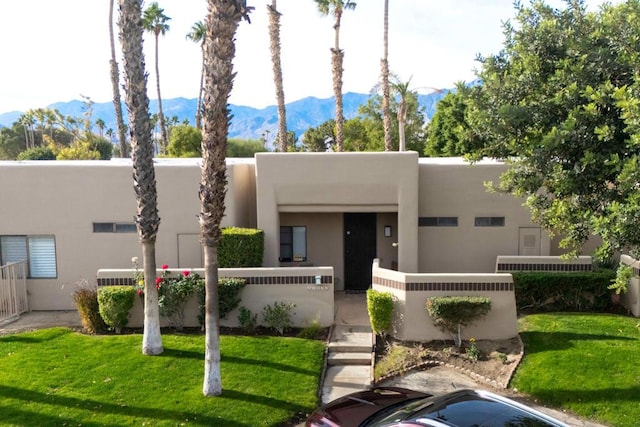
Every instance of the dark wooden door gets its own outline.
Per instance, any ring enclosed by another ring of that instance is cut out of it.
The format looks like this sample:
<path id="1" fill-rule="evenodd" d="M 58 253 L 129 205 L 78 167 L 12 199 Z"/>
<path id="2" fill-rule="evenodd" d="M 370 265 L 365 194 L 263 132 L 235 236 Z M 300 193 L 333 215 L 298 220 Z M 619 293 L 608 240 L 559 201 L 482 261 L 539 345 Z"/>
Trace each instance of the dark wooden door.
<path id="1" fill-rule="evenodd" d="M 376 257 L 376 213 L 344 213 L 344 253 L 345 287 L 345 291 L 363 291 L 369 288 L 371 284 L 372 276 L 371 272 L 373 259 Z"/>

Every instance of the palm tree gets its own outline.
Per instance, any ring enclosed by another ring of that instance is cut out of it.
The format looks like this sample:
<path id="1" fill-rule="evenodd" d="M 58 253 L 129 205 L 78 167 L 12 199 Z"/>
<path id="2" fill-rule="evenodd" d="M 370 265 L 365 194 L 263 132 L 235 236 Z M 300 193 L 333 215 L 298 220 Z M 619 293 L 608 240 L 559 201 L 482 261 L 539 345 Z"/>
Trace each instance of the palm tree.
<path id="1" fill-rule="evenodd" d="M 134 188 L 137 204 L 137 210 L 135 218 L 142 247 L 144 280 L 144 327 L 142 347 L 143 354 L 150 355 L 162 354 L 163 350 L 159 318 L 158 294 L 155 286 L 156 270 L 155 243 L 160 221 L 157 206 L 157 195 L 155 173 L 153 163 L 153 148 L 149 115 L 149 100 L 147 95 L 146 74 L 144 63 L 142 13 L 142 0 L 120 0 L 120 41 L 122 46 L 125 77 L 125 100 L 129 115 L 129 127 L 131 136 Z"/>
<path id="2" fill-rule="evenodd" d="M 95 123 L 99 130 L 99 136 L 102 138 L 104 134 L 104 130 L 106 126 L 106 125 L 103 119 L 99 118 L 95 121 Z"/>
<path id="3" fill-rule="evenodd" d="M 233 84 L 234 75 L 232 62 L 235 55 L 235 34 L 239 23 L 242 18 L 249 20 L 248 15 L 252 8 L 246 6 L 246 0 L 208 0 L 208 15 L 206 22 L 205 51 L 205 94 L 203 107 L 202 174 L 199 193 L 201 208 L 199 219 L 201 231 L 201 241 L 204 251 L 205 275 L 205 324 L 206 332 L 205 369 L 203 391 L 204 396 L 216 396 L 222 393 L 220 363 L 219 315 L 218 302 L 218 268 L 217 249 L 221 234 L 220 226 L 224 213 L 226 178 L 226 164 L 225 160 L 230 114 L 228 100 Z"/>
<path id="4" fill-rule="evenodd" d="M 330 14 L 334 16 L 335 20 L 333 28 L 335 32 L 334 46 L 331 50 L 332 54 L 332 64 L 333 86 L 336 108 L 336 151 L 343 151 L 343 123 L 344 125 L 342 94 L 342 80 L 344 51 L 340 49 L 339 42 L 340 27 L 342 15 L 344 10 L 355 9 L 356 3 L 351 0 L 314 0 L 321 14 L 327 16 Z"/>
<path id="5" fill-rule="evenodd" d="M 399 151 L 406 151 L 405 134 L 405 128 L 407 117 L 407 97 L 412 92 L 409 88 L 411 78 L 405 82 L 401 82 L 399 79 L 395 78 L 391 85 L 394 93 L 400 98 L 398 102 L 397 115 L 399 130 Z"/>
<path id="6" fill-rule="evenodd" d="M 382 108 L 384 137 L 384 143 L 385 151 L 391 151 L 392 144 L 391 135 L 391 122 L 390 99 L 389 74 L 388 51 L 388 18 L 389 0 L 384 0 L 383 49 L 383 57 L 381 61 L 381 75 L 382 97 Z"/>
<path id="7" fill-rule="evenodd" d="M 200 43 L 202 54 L 202 58 L 200 82 L 199 90 L 198 94 L 197 109 L 195 119 L 195 125 L 197 129 L 201 129 L 201 118 L 202 100 L 204 77 L 204 43 L 206 32 L 205 24 L 201 21 L 197 21 L 191 28 L 191 32 L 186 35 L 186 38 L 196 43 Z"/>
<path id="8" fill-rule="evenodd" d="M 161 137 L 162 152 L 165 153 L 167 148 L 168 140 L 164 122 L 162 107 L 162 101 L 160 88 L 159 65 L 158 45 L 160 35 L 164 35 L 170 28 L 167 23 L 171 18 L 164 15 L 164 9 L 160 8 L 157 2 L 153 2 L 144 11 L 142 23 L 145 30 L 154 34 L 155 42 L 155 62 L 156 84 L 158 103 L 158 114 Z"/>
<path id="9" fill-rule="evenodd" d="M 286 120 L 285 99 L 283 85 L 283 80 L 281 62 L 280 23 L 280 18 L 281 14 L 277 11 L 277 0 L 272 0 L 271 5 L 267 5 L 269 16 L 269 28 L 270 46 L 272 62 L 273 75 L 276 93 L 278 116 L 278 130 L 277 141 L 278 151 L 283 152 L 287 152 L 287 127 Z"/>
<path id="10" fill-rule="evenodd" d="M 115 44 L 113 26 L 113 12 L 114 0 L 109 0 L 109 27 L 111 54 L 110 64 L 111 78 L 113 94 L 113 100 L 117 125 L 120 150 L 120 157 L 124 158 L 128 156 L 126 133 L 126 127 L 124 123 L 122 109 L 120 93 L 119 68 L 116 59 Z"/>

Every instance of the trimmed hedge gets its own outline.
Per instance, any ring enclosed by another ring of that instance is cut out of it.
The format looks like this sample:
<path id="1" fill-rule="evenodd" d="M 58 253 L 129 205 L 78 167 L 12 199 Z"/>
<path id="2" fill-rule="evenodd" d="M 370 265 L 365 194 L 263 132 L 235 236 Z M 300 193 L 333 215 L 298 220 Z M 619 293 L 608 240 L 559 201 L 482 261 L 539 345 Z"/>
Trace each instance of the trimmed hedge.
<path id="1" fill-rule="evenodd" d="M 368 289 L 366 293 L 367 308 L 372 330 L 376 335 L 382 335 L 391 329 L 393 310 L 393 295 L 389 292 L 383 292 L 372 289 Z"/>
<path id="2" fill-rule="evenodd" d="M 608 269 L 603 269 L 593 272 L 565 273 L 535 272 L 525 272 L 513 273 L 517 311 L 538 312 L 566 311 L 573 312 L 607 312 L 611 307 L 611 291 L 609 287 L 616 276 L 616 271 Z"/>
<path id="3" fill-rule="evenodd" d="M 120 333 L 122 328 L 127 325 L 129 312 L 133 306 L 136 293 L 134 286 L 105 286 L 98 289 L 97 297 L 98 301 L 100 314 L 105 322 L 108 326 L 115 329 L 116 333 Z"/>
<path id="4" fill-rule="evenodd" d="M 218 247 L 218 257 L 219 267 L 224 268 L 243 268 L 262 267 L 264 248 L 264 230 L 246 228 L 228 227 L 223 229 L 220 241 Z"/>
<path id="5" fill-rule="evenodd" d="M 449 331 L 452 335 L 457 346 L 460 347 L 462 342 L 461 332 L 462 328 L 470 325 L 488 313 L 491 309 L 491 301 L 488 297 L 474 296 L 444 296 L 427 298 L 426 307 L 428 313 L 432 318 L 435 325 L 444 331 Z"/>

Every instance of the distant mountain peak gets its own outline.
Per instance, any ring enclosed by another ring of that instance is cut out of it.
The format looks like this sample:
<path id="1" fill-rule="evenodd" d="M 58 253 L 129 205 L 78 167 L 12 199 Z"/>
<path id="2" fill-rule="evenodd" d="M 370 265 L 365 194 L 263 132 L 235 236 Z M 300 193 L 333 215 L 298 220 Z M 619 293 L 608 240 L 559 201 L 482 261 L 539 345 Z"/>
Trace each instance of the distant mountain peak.
<path id="1" fill-rule="evenodd" d="M 255 139 L 260 139 L 266 134 L 270 135 L 274 140 L 277 133 L 277 109 L 274 105 L 259 109 L 253 107 L 232 105 L 231 103 L 230 108 L 233 118 L 230 125 L 229 134 L 230 138 Z M 286 104 L 287 122 L 289 130 L 294 132 L 298 137 L 311 127 L 315 127 L 335 116 L 335 103 L 333 97 L 321 98 L 310 96 Z M 195 121 L 195 114 L 197 106 L 197 99 L 189 99 L 181 97 L 163 100 L 163 113 L 168 118 L 176 116 L 181 124 L 186 118 L 192 125 Z M 344 112 L 345 118 L 349 119 L 357 116 L 358 106 L 365 104 L 372 95 L 352 92 L 345 92 L 343 96 Z M 93 103 L 93 120 L 102 119 L 105 123 L 106 129 L 117 129 L 114 110 L 113 102 Z M 58 102 L 47 106 L 47 108 L 58 109 L 64 116 L 81 117 L 85 104 L 80 99 L 66 102 Z M 425 109 L 427 117 L 431 118 L 435 111 L 435 104 L 451 90 L 447 89 L 441 92 L 419 95 L 419 102 Z M 0 126 L 10 127 L 24 113 L 19 110 L 0 114 Z M 152 114 L 157 112 L 157 100 L 151 100 L 150 107 Z M 126 116 L 126 109 L 123 104 L 123 110 Z"/>

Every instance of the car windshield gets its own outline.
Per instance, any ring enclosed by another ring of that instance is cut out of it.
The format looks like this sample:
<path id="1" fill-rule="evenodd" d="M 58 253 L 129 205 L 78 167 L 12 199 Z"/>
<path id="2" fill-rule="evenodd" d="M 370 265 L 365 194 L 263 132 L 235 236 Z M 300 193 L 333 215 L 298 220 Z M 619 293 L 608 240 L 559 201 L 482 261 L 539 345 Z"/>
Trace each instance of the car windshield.
<path id="1" fill-rule="evenodd" d="M 534 414 L 500 401 L 496 401 L 473 394 L 462 394 L 444 400 L 437 397 L 432 397 L 411 402 L 400 407 L 396 406 L 393 411 L 385 411 L 366 423 L 366 427 L 380 427 L 389 425 L 395 422 L 409 421 L 430 425 L 429 420 L 434 420 L 442 424 L 459 427 L 548 427 L 554 425 L 539 417 Z"/>

